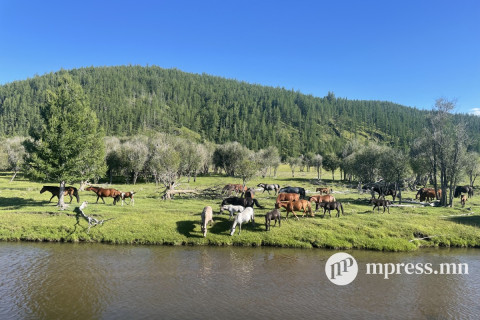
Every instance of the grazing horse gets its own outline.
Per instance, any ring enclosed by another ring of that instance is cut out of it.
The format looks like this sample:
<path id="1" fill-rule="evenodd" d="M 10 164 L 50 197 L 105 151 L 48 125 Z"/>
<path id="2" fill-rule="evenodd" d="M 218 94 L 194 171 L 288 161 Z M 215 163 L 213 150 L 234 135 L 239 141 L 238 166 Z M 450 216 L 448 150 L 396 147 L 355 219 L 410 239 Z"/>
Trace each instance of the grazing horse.
<path id="1" fill-rule="evenodd" d="M 375 192 L 379 194 L 379 197 L 383 196 L 384 197 L 389 196 L 387 195 L 391 195 L 394 202 L 397 196 L 397 191 L 395 190 L 394 185 L 385 186 L 374 183 L 375 184 L 367 184 L 362 187 L 362 189 L 366 190 L 367 189 L 371 189 Z"/>
<path id="2" fill-rule="evenodd" d="M 277 197 L 276 202 L 285 201 L 295 201 L 300 199 L 300 195 L 296 193 L 279 193 Z"/>
<path id="3" fill-rule="evenodd" d="M 389 214 L 389 206 L 392 204 L 391 201 L 383 199 L 377 199 L 373 198 L 371 199 L 370 199 L 369 203 L 374 205 L 372 210 L 373 212 L 376 206 L 378 209 L 377 208 L 378 212 L 381 205 L 383 208 L 383 212 L 384 214 L 386 208 Z"/>
<path id="4" fill-rule="evenodd" d="M 278 193 L 297 193 L 300 195 L 300 199 L 305 199 L 305 189 L 301 187 L 292 187 L 289 186 L 279 189 Z"/>
<path id="5" fill-rule="evenodd" d="M 320 192 L 320 194 L 328 194 L 333 192 L 333 190 L 325 187 L 321 188 L 323 187 L 318 187 L 320 188 L 316 188 L 316 192 Z"/>
<path id="6" fill-rule="evenodd" d="M 241 184 L 228 184 L 222 189 L 222 193 L 227 193 L 229 197 L 230 196 L 232 192 L 235 192 L 236 194 L 237 195 L 246 191 L 248 189 Z"/>
<path id="7" fill-rule="evenodd" d="M 437 194 L 435 194 L 435 190 L 431 188 L 425 188 L 421 194 L 420 195 L 420 202 L 426 201 L 430 201 L 432 200 L 441 198 L 442 194 L 442 190 L 440 189 L 438 189 Z"/>
<path id="8" fill-rule="evenodd" d="M 466 193 L 470 199 L 470 197 L 473 197 L 473 187 L 469 186 L 457 186 L 455 189 L 454 193 L 454 197 L 460 197 L 462 193 Z"/>
<path id="9" fill-rule="evenodd" d="M 247 207 L 241 212 L 237 215 L 234 222 L 232 226 L 230 235 L 233 236 L 237 224 L 239 224 L 239 235 L 241 232 L 241 228 L 242 224 L 247 222 L 252 221 L 253 227 L 255 227 L 254 215 L 254 211 L 252 207 Z"/>
<path id="10" fill-rule="evenodd" d="M 324 218 L 327 210 L 328 210 L 330 218 L 331 216 L 331 210 L 332 210 L 336 209 L 337 211 L 336 217 L 340 217 L 340 208 L 343 215 L 344 215 L 343 205 L 339 202 L 338 201 L 335 201 L 331 202 L 322 202 L 318 204 L 319 206 L 323 208 L 324 212 L 323 216 Z"/>
<path id="11" fill-rule="evenodd" d="M 416 195 L 415 198 L 415 199 L 419 199 L 417 198 L 421 197 L 422 194 L 427 191 L 431 190 L 435 191 L 434 190 L 433 188 L 422 188 L 418 190 Z"/>
<path id="12" fill-rule="evenodd" d="M 114 198 L 113 204 L 116 205 L 117 200 L 119 195 L 121 198 L 121 192 L 113 188 L 107 189 L 99 187 L 90 186 L 84 189 L 87 191 L 93 191 L 97 196 L 97 200 L 96 202 L 97 204 L 100 197 L 105 205 L 105 202 L 104 197 L 110 197 Z"/>
<path id="13" fill-rule="evenodd" d="M 261 187 L 264 189 L 262 193 L 264 193 L 266 190 L 270 195 L 270 191 L 274 191 L 276 195 L 277 194 L 280 187 L 278 184 L 267 184 L 261 183 L 256 186 Z"/>
<path id="14" fill-rule="evenodd" d="M 41 190 L 40 189 L 40 194 L 44 193 L 45 191 L 49 191 L 52 195 L 52 196 L 49 201 L 50 202 L 54 197 L 58 197 L 60 191 L 60 187 L 54 186 L 43 186 Z M 77 199 L 77 203 L 79 203 L 79 196 L 77 188 L 70 186 L 69 187 L 65 187 L 64 192 L 64 196 L 69 195 L 70 197 L 70 202 L 68 203 L 72 203 L 73 197 L 71 196 L 73 196 Z"/>
<path id="15" fill-rule="evenodd" d="M 263 209 L 264 207 L 260 205 L 257 199 L 247 198 L 234 197 L 230 197 L 223 200 L 220 206 L 220 208 L 225 205 L 230 204 L 235 205 L 239 205 L 245 207 L 252 207 L 255 205 L 258 207 Z M 221 209 L 220 212 L 222 211 Z"/>
<path id="16" fill-rule="evenodd" d="M 274 220 L 275 222 L 274 226 L 276 226 L 277 221 L 278 219 L 279 227 L 281 226 L 281 215 L 280 210 L 276 209 L 274 209 L 266 214 L 265 217 L 265 221 L 266 231 L 268 231 L 270 230 L 271 220 Z"/>
<path id="17" fill-rule="evenodd" d="M 466 203 L 467 199 L 467 195 L 461 195 L 461 199 L 460 200 L 462 207 L 464 207 Z"/>
<path id="18" fill-rule="evenodd" d="M 314 214 L 312 211 L 311 205 L 309 201 L 305 200 L 298 200 L 296 201 L 284 201 L 278 202 L 275 204 L 275 208 L 278 209 L 282 208 L 282 207 L 286 208 L 287 213 L 286 218 L 287 219 L 288 219 L 288 215 L 291 211 L 298 221 L 298 219 L 299 219 L 295 212 L 296 211 L 304 210 L 303 211 L 302 217 L 304 217 L 307 212 L 307 211 L 313 218 Z"/>
<path id="19" fill-rule="evenodd" d="M 229 221 L 230 220 L 233 218 L 234 214 L 239 212 L 243 211 L 245 207 L 244 207 L 240 205 L 233 205 L 229 204 L 231 205 L 223 205 L 220 210 L 221 213 L 224 209 L 225 210 L 229 211 L 230 215 Z"/>
<path id="20" fill-rule="evenodd" d="M 201 216 L 202 221 L 201 222 L 201 229 L 204 237 L 206 237 L 207 231 L 207 224 L 209 224 L 213 223 L 213 212 L 212 207 L 208 206 L 205 206 L 203 210 Z"/>
<path id="21" fill-rule="evenodd" d="M 336 201 L 335 197 L 334 197 L 331 195 L 316 195 L 308 198 L 308 200 L 309 202 L 314 201 L 316 202 L 316 207 L 315 211 L 318 211 L 319 205 L 321 203 L 328 202 L 332 202 Z"/>
<path id="22" fill-rule="evenodd" d="M 242 192 L 242 196 L 244 196 L 246 198 L 254 198 L 255 194 L 254 193 L 254 189 L 250 188 L 248 188 L 243 194 Z"/>

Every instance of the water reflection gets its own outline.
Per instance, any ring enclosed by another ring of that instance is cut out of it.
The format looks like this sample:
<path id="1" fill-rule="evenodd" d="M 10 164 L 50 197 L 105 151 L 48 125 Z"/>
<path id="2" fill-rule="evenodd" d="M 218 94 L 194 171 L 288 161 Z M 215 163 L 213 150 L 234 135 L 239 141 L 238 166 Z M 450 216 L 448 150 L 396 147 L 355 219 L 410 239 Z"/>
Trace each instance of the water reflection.
<path id="1" fill-rule="evenodd" d="M 324 276 L 324 264 L 333 251 L 262 248 L 242 248 L 144 247 L 96 245 L 0 243 L 0 319 L 53 319 L 57 318 L 80 319 L 128 319 L 151 318 L 187 319 L 303 318 L 307 319 L 328 318 L 412 318 L 421 319 L 444 318 L 477 318 L 480 311 L 480 264 L 477 250 L 424 250 L 413 253 L 349 252 L 356 258 L 359 265 L 359 275 L 353 283 L 344 287 L 335 286 Z M 469 276 L 451 275 L 392 275 L 386 280 L 382 276 L 366 275 L 365 263 L 424 263 L 435 264 L 444 262 L 469 263 Z"/>

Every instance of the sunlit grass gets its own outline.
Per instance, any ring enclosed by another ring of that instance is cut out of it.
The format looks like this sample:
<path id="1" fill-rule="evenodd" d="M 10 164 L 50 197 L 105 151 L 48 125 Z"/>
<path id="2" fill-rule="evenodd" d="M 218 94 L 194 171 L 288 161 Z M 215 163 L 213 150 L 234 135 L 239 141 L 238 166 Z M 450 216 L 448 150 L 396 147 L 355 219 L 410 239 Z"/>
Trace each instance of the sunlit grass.
<path id="1" fill-rule="evenodd" d="M 412 207 L 391 207 L 390 214 L 374 211 L 367 203 L 369 194 L 358 194 L 356 188 L 348 188 L 348 183 L 340 183 L 338 173 L 335 181 L 331 181 L 331 172 L 323 172 L 323 186 L 330 186 L 334 191 L 334 196 L 344 204 L 345 215 L 335 219 L 335 211 L 324 219 L 319 212 L 313 217 L 283 220 L 281 227 L 272 227 L 270 232 L 265 232 L 264 215 L 274 207 L 275 195 L 257 191 L 256 196 L 265 209 L 255 209 L 255 226 L 248 222 L 242 229 L 242 233 L 238 236 L 238 227 L 234 236 L 229 235 L 232 223 L 227 213 L 214 215 L 214 224 L 208 227 L 207 238 L 202 237 L 200 225 L 200 214 L 204 206 L 211 205 L 217 214 L 221 199 L 178 197 L 170 201 L 161 200 L 162 188 L 150 183 L 131 185 L 116 184 L 111 187 L 124 191 L 135 190 L 135 205 L 113 206 L 113 198 L 105 198 L 106 204 L 96 202 L 96 195 L 92 192 L 80 192 L 81 201 L 89 201 L 85 213 L 98 219 L 113 219 L 88 230 L 88 224 L 83 219 L 78 226 L 73 209 L 80 204 L 74 202 L 63 212 L 56 207 L 56 198 L 49 204 L 50 193 L 39 194 L 42 184 L 28 181 L 21 177 L 9 184 L 9 173 L 0 173 L 0 240 L 11 241 L 58 241 L 75 242 L 80 241 L 119 244 L 215 245 L 268 246 L 310 248 L 314 247 L 343 249 L 350 248 L 395 251 L 413 250 L 423 246 L 439 246 L 480 247 L 480 217 L 477 212 L 480 202 L 479 197 L 470 198 L 465 208 L 460 207 L 459 201 L 454 202 L 454 208 Z M 277 183 L 283 186 L 304 186 L 310 195 L 315 193 L 315 172 L 296 172 L 294 179 L 288 166 L 281 166 L 276 177 L 258 178 L 249 182 L 247 186 L 256 186 L 259 182 Z M 198 177 L 196 182 L 181 179 L 179 189 L 200 189 L 228 183 L 242 183 L 239 179 L 217 175 Z M 403 192 L 404 199 L 413 198 L 415 192 Z M 414 240 L 428 237 L 423 240 Z"/>

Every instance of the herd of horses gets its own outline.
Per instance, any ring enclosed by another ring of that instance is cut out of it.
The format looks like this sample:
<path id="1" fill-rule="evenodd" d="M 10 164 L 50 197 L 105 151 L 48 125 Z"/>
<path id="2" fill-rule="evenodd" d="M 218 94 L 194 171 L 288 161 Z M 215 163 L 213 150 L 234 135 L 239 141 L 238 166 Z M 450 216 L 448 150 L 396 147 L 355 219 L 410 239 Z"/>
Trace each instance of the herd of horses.
<path id="1" fill-rule="evenodd" d="M 306 215 L 313 217 L 312 202 L 316 204 L 315 213 L 322 207 L 325 218 L 327 210 L 331 218 L 331 210 L 337 210 L 336 217 L 344 213 L 343 205 L 332 195 L 333 189 L 322 187 L 315 190 L 320 193 L 307 198 L 305 189 L 301 187 L 281 187 L 277 184 L 267 184 L 261 183 L 256 186 L 263 189 L 263 193 L 273 191 L 277 195 L 274 210 L 268 212 L 265 216 L 265 230 L 270 230 L 272 220 L 281 226 L 281 209 L 285 207 L 287 220 L 290 213 L 298 220 L 297 212 L 302 212 L 302 218 Z M 229 210 L 230 220 L 234 219 L 230 232 L 232 236 L 238 224 L 240 234 L 242 224 L 250 221 L 254 224 L 254 206 L 262 209 L 264 208 L 255 197 L 255 190 L 239 184 L 227 184 L 221 191 L 228 196 L 221 203 L 219 213 Z M 127 198 L 131 199 L 129 204 L 134 205 L 134 191 L 123 192 L 116 189 L 88 186 L 84 190 L 94 192 L 97 196 L 96 204 L 100 198 L 105 205 L 105 197 L 112 197 L 114 205 L 121 200 L 123 206 Z M 373 192 L 380 194 L 378 198 L 373 197 L 368 201 L 373 206 L 373 210 L 383 208 L 383 213 L 390 213 L 389 208 L 392 204 L 391 200 L 386 200 L 384 196 L 391 195 L 394 202 L 397 195 L 396 190 L 391 188 L 380 188 L 376 186 L 369 186 Z M 442 191 L 431 188 L 422 188 L 417 191 L 415 198 L 422 202 L 438 199 L 442 196 Z M 459 197 L 463 208 L 468 198 L 473 197 L 474 191 L 473 187 L 467 186 L 459 186 L 455 188 L 454 197 Z M 206 237 L 208 224 L 213 222 L 213 208 L 206 205 L 201 215 L 202 234 Z M 70 204 L 74 196 L 79 203 L 80 199 L 78 189 L 68 185 L 64 190 L 64 196 L 70 196 Z M 60 188 L 56 186 L 44 186 L 40 191 L 41 194 L 47 191 L 52 194 L 49 203 L 55 197 L 59 196 Z M 230 196 L 234 191 L 237 196 Z M 368 186 L 363 186 L 364 190 Z"/>
<path id="2" fill-rule="evenodd" d="M 114 199 L 113 203 L 115 206 L 117 202 L 122 201 L 122 206 L 125 204 L 129 204 L 134 205 L 134 191 L 124 192 L 111 188 L 106 188 L 91 186 L 85 187 L 85 191 L 93 191 L 97 196 L 96 204 L 100 198 L 105 205 L 104 197 L 111 197 Z M 79 204 L 80 199 L 79 194 L 77 188 L 70 186 L 66 186 L 64 192 L 64 196 L 70 196 L 70 202 L 71 204 L 74 196 Z M 43 186 L 40 192 L 40 195 L 46 191 L 50 192 L 52 195 L 48 202 L 50 202 L 54 197 L 58 197 L 60 193 L 60 187 L 54 186 Z M 127 198 L 130 199 L 128 203 L 126 201 Z"/>
<path id="3" fill-rule="evenodd" d="M 256 186 L 262 188 L 264 192 L 274 191 L 277 196 L 275 203 L 275 209 L 266 213 L 265 218 L 265 230 L 270 231 L 272 220 L 275 227 L 277 223 L 281 226 L 281 209 L 285 207 L 286 213 L 285 219 L 288 219 L 290 212 L 298 220 L 297 212 L 301 212 L 304 218 L 306 214 L 314 218 L 314 212 L 312 208 L 312 202 L 316 204 L 315 213 L 321 208 L 323 209 L 323 218 L 325 218 L 327 210 L 331 218 L 331 210 L 337 210 L 336 217 L 340 217 L 344 212 L 342 203 L 336 200 L 332 194 L 333 190 L 330 188 L 320 187 L 315 190 L 320 193 L 307 198 L 305 189 L 301 187 L 287 187 L 281 188 L 276 184 L 267 184 L 261 183 Z M 229 196 L 221 201 L 219 214 L 227 210 L 230 214 L 230 220 L 235 219 L 229 233 L 233 235 L 237 225 L 239 225 L 239 234 L 241 233 L 241 224 L 251 221 L 255 226 L 254 215 L 254 206 L 260 208 L 264 208 L 255 197 L 255 190 L 239 184 L 228 184 L 222 189 Z M 390 207 L 397 196 L 396 190 L 392 188 L 382 188 L 373 185 L 367 188 L 379 194 L 378 198 L 372 197 L 368 203 L 373 205 L 372 212 L 377 208 L 378 213 L 382 207 L 384 212 L 390 213 Z M 416 195 L 416 199 L 420 199 L 420 201 L 430 201 L 441 197 L 441 190 L 436 191 L 431 188 L 421 188 Z M 462 206 L 464 206 L 467 198 L 473 196 L 473 187 L 456 187 L 454 197 L 460 197 Z M 211 220 L 205 220 L 203 212 L 202 215 L 202 232 L 206 237 L 206 224 Z M 385 199 L 385 196 L 392 196 L 392 201 Z M 236 191 L 236 196 L 231 196 L 232 191 Z M 204 212 L 210 207 L 205 207 Z"/>

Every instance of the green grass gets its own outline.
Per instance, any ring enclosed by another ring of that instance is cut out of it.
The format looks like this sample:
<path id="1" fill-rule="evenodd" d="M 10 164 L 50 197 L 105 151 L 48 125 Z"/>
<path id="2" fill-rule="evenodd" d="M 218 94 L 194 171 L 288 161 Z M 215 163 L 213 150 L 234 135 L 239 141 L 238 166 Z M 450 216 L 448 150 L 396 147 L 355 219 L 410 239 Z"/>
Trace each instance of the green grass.
<path id="1" fill-rule="evenodd" d="M 314 217 L 283 220 L 281 227 L 272 227 L 270 232 L 265 231 L 264 214 L 274 208 L 275 196 L 257 191 L 256 197 L 266 209 L 255 209 L 256 225 L 245 224 L 240 236 L 237 230 L 234 236 L 229 235 L 231 224 L 228 214 L 214 215 L 214 225 L 208 227 L 207 238 L 202 237 L 200 226 L 200 214 L 204 206 L 211 205 L 217 213 L 221 199 L 178 197 L 170 201 L 162 201 L 160 192 L 164 189 L 149 183 L 133 185 L 112 185 L 122 191 L 136 190 L 135 206 L 112 206 L 113 198 L 106 198 L 106 204 L 96 202 L 96 195 L 92 192 L 80 192 L 81 201 L 89 201 L 85 214 L 102 219 L 115 218 L 87 231 L 88 225 L 83 219 L 77 227 L 73 210 L 78 204 L 74 202 L 63 212 L 56 207 L 56 201 L 49 203 L 50 193 L 39 194 L 42 184 L 28 181 L 21 177 L 9 184 L 10 173 L 0 173 L 0 241 L 36 241 L 97 242 L 119 244 L 209 245 L 218 246 L 232 245 L 241 246 L 269 246 L 307 248 L 363 249 L 391 251 L 404 251 L 415 250 L 420 247 L 444 246 L 461 247 L 480 247 L 480 217 L 477 212 L 480 204 L 480 196 L 469 199 L 465 208 L 461 208 L 457 199 L 453 208 L 416 207 L 390 207 L 391 214 L 373 213 L 367 202 L 369 194 L 358 194 L 356 189 L 350 189 L 338 181 L 324 180 L 323 186 L 333 187 L 335 197 L 344 204 L 345 215 L 338 218 L 334 216 L 323 218 L 318 214 Z M 287 166 L 281 166 L 277 178 L 259 178 L 249 182 L 248 186 L 254 186 L 261 182 L 277 183 L 281 185 L 303 186 L 313 194 L 316 186 L 312 184 L 315 177 L 315 172 L 296 172 L 294 179 Z M 213 175 L 206 177 L 198 177 L 197 182 L 181 180 L 180 189 L 201 189 L 211 186 L 242 182 L 233 178 Z M 415 192 L 403 192 L 404 199 L 414 197 Z M 323 178 L 331 179 L 331 173 L 324 173 Z M 415 238 L 431 237 L 423 241 Z M 474 215 L 464 215 L 473 211 Z"/>

